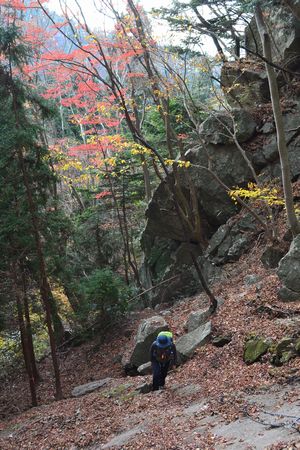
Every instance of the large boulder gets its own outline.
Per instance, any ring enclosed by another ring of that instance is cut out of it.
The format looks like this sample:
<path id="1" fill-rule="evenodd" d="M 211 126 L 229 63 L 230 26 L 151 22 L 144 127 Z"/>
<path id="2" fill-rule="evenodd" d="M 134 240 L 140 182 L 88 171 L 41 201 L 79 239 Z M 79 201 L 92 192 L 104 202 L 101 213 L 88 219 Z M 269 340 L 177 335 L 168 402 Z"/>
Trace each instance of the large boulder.
<path id="1" fill-rule="evenodd" d="M 211 323 L 210 321 L 197 328 L 193 331 L 184 335 L 178 339 L 176 343 L 177 355 L 177 361 L 179 364 L 183 363 L 188 359 L 192 357 L 196 349 L 197 348 L 204 345 L 208 340 L 211 333 Z"/>
<path id="2" fill-rule="evenodd" d="M 271 345 L 271 341 L 268 339 L 263 338 L 256 336 L 254 336 L 246 341 L 244 349 L 244 354 L 243 358 L 246 364 L 251 364 L 257 361 L 267 352 Z"/>
<path id="3" fill-rule="evenodd" d="M 186 327 L 189 333 L 193 331 L 198 328 L 205 323 L 210 315 L 210 309 L 208 308 L 204 308 L 196 311 L 192 311 L 189 316 L 186 325 Z"/>
<path id="4" fill-rule="evenodd" d="M 153 307 L 158 304 L 167 303 L 171 303 L 179 297 L 184 295 L 184 297 L 193 295 L 197 292 L 201 292 L 203 288 L 201 284 L 197 273 L 193 265 L 192 254 L 198 261 L 202 269 L 204 276 L 209 283 L 214 281 L 219 278 L 221 272 L 220 268 L 213 264 L 205 258 L 200 255 L 201 250 L 199 246 L 195 244 L 181 243 L 170 241 L 170 247 L 164 249 L 161 259 L 153 256 L 160 254 L 159 248 L 162 242 L 162 238 L 154 238 L 152 247 L 144 247 L 145 255 L 144 267 L 143 270 L 147 269 L 154 284 L 158 284 L 157 288 L 150 291 L 148 300 Z M 150 289 L 151 285 L 148 284 L 144 286 Z M 155 247 L 157 242 L 158 248 Z M 162 243 L 166 243 L 165 239 Z"/>
<path id="5" fill-rule="evenodd" d="M 248 250 L 254 237 L 261 231 L 261 227 L 253 216 L 249 213 L 248 213 L 238 220 L 234 222 L 230 220 L 225 224 L 221 226 L 211 238 L 207 247 L 206 254 L 211 261 L 218 265 L 238 260 L 243 253 Z"/>
<path id="6" fill-rule="evenodd" d="M 180 220 L 176 212 L 172 196 L 172 193 L 168 187 L 168 180 L 161 182 L 155 191 L 151 200 L 145 213 L 147 221 L 146 228 L 143 236 L 157 236 L 166 239 L 171 239 L 175 241 L 185 241 L 185 234 Z M 172 174 L 168 177 L 172 178 Z"/>
<path id="7" fill-rule="evenodd" d="M 186 195 L 187 202 L 191 203 L 189 191 L 190 180 L 193 184 L 197 197 L 202 229 L 201 248 L 198 244 L 199 235 L 184 228 L 176 210 L 171 187 L 174 183 L 172 172 L 163 180 L 155 191 L 146 211 L 147 222 L 142 237 L 141 244 L 145 255 L 141 273 L 141 278 L 146 288 L 179 275 L 176 279 L 157 290 L 151 291 L 148 300 L 153 305 L 171 300 L 178 295 L 192 295 L 202 288 L 192 267 L 193 263 L 191 253 L 199 260 L 208 279 L 215 279 L 216 267 L 201 256 L 205 244 L 216 229 L 223 224 L 238 211 L 238 207 L 231 199 L 226 191 L 217 180 L 215 174 L 226 185 L 230 187 L 246 185 L 253 177 L 245 159 L 232 140 L 228 139 L 222 143 L 218 120 L 214 117 L 211 124 L 209 119 L 202 128 L 203 134 L 202 139 L 208 134 L 206 138 L 211 142 L 220 142 L 216 144 L 203 142 L 190 150 L 186 153 L 186 159 L 192 163 L 188 170 L 189 177 L 184 176 L 183 169 L 178 169 L 182 192 Z M 255 130 L 255 123 L 249 114 L 241 110 L 235 111 L 233 115 L 237 129 L 238 140 L 243 141 L 249 139 Z M 237 260 L 241 248 L 246 248 L 247 244 L 241 234 L 239 242 L 233 243 L 232 258 Z M 218 114 L 218 118 L 223 118 L 228 126 L 232 126 L 231 116 L 224 112 Z M 251 158 L 251 152 L 246 151 L 247 158 Z"/>
<path id="8" fill-rule="evenodd" d="M 202 260 L 203 269 L 209 273 L 215 271 L 215 266 L 237 260 L 251 245 L 252 238 L 259 229 L 256 222 L 253 230 L 243 230 L 237 225 L 232 225 L 228 220 L 238 212 L 239 208 L 230 198 L 217 179 L 230 188 L 237 186 L 244 187 L 254 178 L 244 157 L 233 141 L 231 134 L 234 124 L 238 141 L 242 143 L 245 154 L 254 167 L 262 182 L 281 177 L 280 163 L 277 147 L 275 127 L 271 115 L 270 104 L 257 108 L 264 103 L 270 103 L 270 96 L 266 71 L 264 62 L 256 58 L 251 52 L 261 51 L 260 40 L 254 20 L 246 34 L 246 46 L 249 50 L 248 57 L 223 64 L 221 74 L 221 84 L 228 102 L 233 108 L 230 113 L 224 110 L 216 112 L 206 119 L 200 126 L 194 147 L 189 149 L 185 155 L 186 159 L 192 163 L 188 170 L 189 177 L 184 176 L 185 168 L 178 168 L 182 191 L 186 198 L 188 204 L 195 204 L 191 201 L 189 187 L 191 182 L 195 188 L 202 227 L 201 245 L 203 249 L 209 243 L 205 256 L 210 262 Z M 173 280 L 158 289 L 151 290 L 148 298 L 152 305 L 170 300 L 179 295 L 192 295 L 200 286 L 193 274 L 190 252 L 191 247 L 195 257 L 200 258 L 201 254 L 198 247 L 199 235 L 183 228 L 182 223 L 177 213 L 170 187 L 174 185 L 174 176 L 171 172 L 160 184 L 155 191 L 146 213 L 147 221 L 142 240 L 142 245 L 145 255 L 141 276 L 144 286 L 149 288 L 162 281 Z M 277 30 L 272 34 L 273 56 L 276 62 L 292 67 L 291 60 L 297 65 L 297 59 L 300 54 L 300 23 L 286 6 L 279 1 L 272 2 L 272 10 L 267 0 L 262 3 L 269 30 Z M 300 137 L 298 127 L 300 108 L 297 92 L 290 84 L 290 102 L 282 102 L 283 118 L 285 127 L 293 180 L 300 176 L 300 161 L 299 157 Z M 265 255 L 267 265 L 275 266 L 277 255 Z M 285 284 L 283 291 L 285 296 L 295 296 L 293 290 Z M 278 74 L 278 85 L 285 88 L 286 80 L 283 74 Z M 254 111 L 256 121 L 248 114 Z M 298 2 L 291 0 L 296 8 Z M 174 280 L 174 275 L 180 275 Z"/>
<path id="9" fill-rule="evenodd" d="M 299 278 L 300 270 L 300 234 L 292 241 L 289 251 L 280 261 L 277 273 L 279 277 L 283 284 L 284 290 L 285 295 L 282 295 L 281 291 L 279 291 L 279 295 L 283 300 L 288 301 L 289 299 L 287 294 L 290 290 L 291 296 L 290 300 L 300 300 L 300 276 Z"/>
<path id="10" fill-rule="evenodd" d="M 299 344 L 299 338 L 297 339 L 290 338 L 288 337 L 284 337 L 276 344 L 273 350 L 273 356 L 271 359 L 271 361 L 274 365 L 279 366 L 286 363 L 291 359 L 297 356 L 298 352 L 299 353 L 297 349 Z"/>
<path id="11" fill-rule="evenodd" d="M 284 256 L 286 252 L 285 252 L 283 248 L 282 248 L 277 245 L 269 245 L 271 246 L 267 246 L 263 253 L 261 257 L 261 261 L 266 268 L 277 268 L 280 261 Z"/>
<path id="12" fill-rule="evenodd" d="M 187 153 L 185 158 L 193 164 L 189 169 L 189 176 L 196 190 L 202 222 L 204 238 L 210 234 L 212 230 L 226 222 L 237 210 L 227 193 L 220 185 L 216 179 L 207 169 L 209 167 L 227 186 L 232 187 L 245 184 L 252 179 L 252 174 L 243 156 L 233 143 L 217 145 L 206 143 L 190 149 Z M 142 237 L 144 247 L 152 248 L 153 237 L 157 237 L 178 242 L 187 242 L 188 237 L 177 214 L 171 192 L 168 186 L 173 183 L 173 176 L 171 173 L 156 189 L 146 211 L 147 224 Z M 239 115 L 244 118 L 238 122 L 238 126 L 244 139 L 253 133 L 254 121 L 245 113 L 239 110 Z M 179 168 L 179 174 L 182 188 L 188 200 L 189 182 Z M 163 241 L 158 244 L 165 254 L 166 249 Z M 198 237 L 192 235 L 188 238 L 193 241 Z M 246 152 L 247 157 L 251 158 L 251 154 Z M 216 128 L 215 133 L 220 133 Z"/>
<path id="13" fill-rule="evenodd" d="M 257 125 L 250 113 L 242 109 L 232 109 L 230 113 L 226 111 L 218 112 L 210 116 L 200 125 L 199 132 L 200 137 L 207 143 L 218 145 L 219 144 L 224 145 L 233 143 L 234 141 L 232 136 L 235 128 L 237 140 L 242 143 L 250 139 L 254 135 Z"/>
<path id="14" fill-rule="evenodd" d="M 149 361 L 150 347 L 160 331 L 169 331 L 169 327 L 167 323 L 163 317 L 159 316 L 155 316 L 145 319 L 140 323 L 135 340 L 135 346 L 131 355 L 129 363 L 132 366 L 137 368 L 142 365 Z"/>
<path id="15" fill-rule="evenodd" d="M 239 150 L 234 144 L 220 145 L 208 144 L 191 149 L 187 153 L 187 158 L 192 164 L 189 173 L 192 180 L 195 186 L 199 202 L 201 215 L 205 222 L 209 225 L 208 230 L 210 231 L 225 223 L 228 219 L 238 211 L 237 207 L 232 201 L 225 190 L 218 182 L 215 177 L 206 167 L 210 167 L 213 173 L 218 176 L 223 183 L 229 187 L 233 187 L 239 185 L 244 185 L 252 179 L 252 175 L 248 166 L 244 158 Z M 182 182 L 185 187 L 186 181 L 182 178 Z M 251 158 L 250 154 L 246 151 L 246 155 Z"/>
<path id="16" fill-rule="evenodd" d="M 298 127 L 299 125 L 300 103 L 296 101 L 290 105 L 287 111 L 284 112 L 283 116 L 283 120 L 285 131 L 286 141 L 289 154 L 289 159 L 292 179 L 295 180 L 300 176 L 300 160 L 299 156 L 300 140 L 300 136 Z M 262 171 L 260 178 L 266 181 L 273 178 L 281 178 L 281 168 L 278 150 L 276 134 L 274 133 L 269 135 L 262 147 L 259 145 L 257 150 L 253 155 L 252 161 L 255 167 L 258 171 Z"/>
<path id="17" fill-rule="evenodd" d="M 258 104 L 266 103 L 270 101 L 270 96 L 267 75 L 263 64 L 259 64 L 255 61 L 255 70 L 253 67 L 253 60 L 248 60 L 242 61 L 238 64 L 234 62 L 228 62 L 223 65 L 221 72 L 221 84 L 226 98 L 228 102 L 232 107 L 253 108 L 253 105 Z"/>
<path id="18" fill-rule="evenodd" d="M 271 41 L 273 61 L 288 64 L 293 67 L 297 67 L 299 63 L 300 49 L 300 22 L 291 11 L 283 2 L 278 1 L 273 1 L 271 5 L 267 5 L 263 6 L 264 16 L 267 23 L 268 30 L 271 30 Z M 254 17 L 245 31 L 246 47 L 250 56 L 257 53 L 262 54 L 262 45 L 255 19 Z M 295 2 L 297 8 L 299 9 L 299 2 Z"/>
<path id="19" fill-rule="evenodd" d="M 145 363 L 138 367 L 137 371 L 139 375 L 147 375 L 152 373 L 152 366 L 151 361 L 147 361 L 149 362 Z"/>

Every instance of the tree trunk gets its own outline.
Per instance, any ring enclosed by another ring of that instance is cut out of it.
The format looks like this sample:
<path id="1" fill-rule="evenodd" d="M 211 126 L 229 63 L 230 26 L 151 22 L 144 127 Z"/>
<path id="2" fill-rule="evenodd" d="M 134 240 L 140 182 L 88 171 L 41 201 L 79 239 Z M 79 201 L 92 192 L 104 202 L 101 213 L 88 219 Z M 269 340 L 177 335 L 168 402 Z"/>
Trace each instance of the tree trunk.
<path id="1" fill-rule="evenodd" d="M 25 322 L 27 338 L 28 342 L 28 349 L 30 354 L 30 358 L 32 369 L 32 373 L 35 383 L 39 382 L 41 379 L 41 377 L 39 373 L 37 368 L 35 355 L 33 342 L 32 331 L 30 316 L 28 299 L 27 294 L 25 275 L 23 269 L 22 272 L 22 281 L 24 297 L 23 296 L 24 310 Z"/>
<path id="2" fill-rule="evenodd" d="M 11 271 L 12 275 L 13 283 L 13 287 L 16 300 L 18 319 L 23 354 L 25 366 L 28 377 L 30 390 L 31 394 L 32 406 L 37 406 L 37 400 L 35 384 L 32 368 L 31 353 L 29 348 L 28 337 L 24 320 L 24 316 L 21 297 L 18 280 L 17 269 L 16 264 L 14 264 Z"/>
<path id="3" fill-rule="evenodd" d="M 270 38 L 266 28 L 261 8 L 257 4 L 255 12 L 255 16 L 263 47 L 263 54 L 266 59 L 266 67 L 271 97 L 273 112 L 275 121 L 277 136 L 277 142 L 281 166 L 282 179 L 286 210 L 288 223 L 294 237 L 295 236 L 300 233 L 300 226 L 294 208 L 292 186 L 288 151 L 285 138 L 285 133 L 280 103 L 279 93 L 276 76 L 274 68 L 270 64 L 272 61 L 272 56 Z"/>
<path id="4" fill-rule="evenodd" d="M 131 268 L 135 278 L 138 287 L 141 287 L 141 283 L 140 281 L 138 269 L 136 265 L 135 266 L 134 258 L 132 259 L 131 251 L 130 246 L 130 242 L 128 226 L 127 220 L 126 201 L 125 189 L 124 180 L 124 175 L 122 178 L 122 204 L 123 222 L 123 226 L 125 241 L 125 249 L 127 253 L 127 256 L 128 262 Z"/>
<path id="5" fill-rule="evenodd" d="M 60 374 L 58 360 L 56 353 L 56 346 L 55 339 L 52 327 L 51 312 L 49 293 L 51 293 L 51 289 L 48 282 L 40 235 L 34 201 L 32 195 L 31 189 L 24 161 L 22 149 L 18 149 L 18 158 L 23 177 L 24 185 L 25 186 L 28 203 L 31 219 L 37 254 L 39 266 L 40 280 L 40 292 L 46 315 L 46 321 L 49 337 L 50 346 L 55 379 L 55 386 L 56 390 L 55 397 L 58 400 L 63 398 L 60 379 Z"/>
<path id="6" fill-rule="evenodd" d="M 143 172 L 144 181 L 145 191 L 145 198 L 148 203 L 150 201 L 152 196 L 151 189 L 150 179 L 150 175 L 145 156 L 142 153 L 141 157 L 141 161 Z"/>
<path id="7" fill-rule="evenodd" d="M 55 378 L 55 386 L 56 390 L 55 395 L 56 400 L 63 398 L 60 380 L 60 374 L 58 361 L 56 353 L 56 347 L 54 335 L 52 327 L 50 303 L 48 296 L 51 290 L 48 282 L 44 257 L 36 208 L 32 192 L 32 187 L 30 183 L 30 179 L 25 164 L 23 152 L 25 148 L 19 144 L 16 147 L 16 155 L 22 175 L 28 206 L 31 222 L 32 230 L 32 234 L 35 241 L 36 250 L 40 279 L 40 288 L 42 300 L 46 314 L 46 322 L 48 330 L 51 352 Z M 15 85 L 13 81 L 13 76 L 11 54 L 10 56 L 9 63 L 10 83 L 12 98 L 12 103 L 15 119 L 15 128 L 20 131 L 19 104 L 17 100 L 17 94 L 15 90 Z"/>

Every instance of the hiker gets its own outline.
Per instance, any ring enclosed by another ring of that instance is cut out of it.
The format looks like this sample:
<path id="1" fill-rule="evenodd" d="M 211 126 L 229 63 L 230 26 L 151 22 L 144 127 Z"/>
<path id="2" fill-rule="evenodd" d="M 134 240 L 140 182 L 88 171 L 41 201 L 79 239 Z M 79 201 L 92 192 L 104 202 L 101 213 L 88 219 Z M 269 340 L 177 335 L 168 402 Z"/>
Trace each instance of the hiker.
<path id="1" fill-rule="evenodd" d="M 153 343 L 150 350 L 152 367 L 153 377 L 153 391 L 155 391 L 163 388 L 165 384 L 165 380 L 169 367 L 176 364 L 176 348 L 171 336 L 172 336 L 170 332 L 165 333 L 161 332 Z"/>

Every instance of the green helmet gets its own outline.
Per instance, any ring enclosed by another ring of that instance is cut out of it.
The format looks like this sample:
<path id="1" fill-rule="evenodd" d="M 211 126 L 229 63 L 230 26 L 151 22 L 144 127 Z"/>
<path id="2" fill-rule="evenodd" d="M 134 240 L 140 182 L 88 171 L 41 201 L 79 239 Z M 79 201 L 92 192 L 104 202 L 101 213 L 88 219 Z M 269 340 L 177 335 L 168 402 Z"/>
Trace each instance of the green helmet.
<path id="1" fill-rule="evenodd" d="M 157 337 L 161 336 L 165 336 L 168 337 L 173 343 L 173 333 L 170 331 L 163 331 L 159 332 L 159 333 Z"/>

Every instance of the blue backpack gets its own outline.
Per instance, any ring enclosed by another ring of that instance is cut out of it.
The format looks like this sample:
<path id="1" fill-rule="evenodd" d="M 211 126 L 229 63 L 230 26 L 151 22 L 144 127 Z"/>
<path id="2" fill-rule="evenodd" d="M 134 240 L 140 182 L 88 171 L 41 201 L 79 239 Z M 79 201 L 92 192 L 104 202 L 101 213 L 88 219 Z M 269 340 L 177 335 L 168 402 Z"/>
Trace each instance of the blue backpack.
<path id="1" fill-rule="evenodd" d="M 172 338 L 163 333 L 159 333 L 156 340 L 156 346 L 154 354 L 155 357 L 158 362 L 161 363 L 167 362 L 171 360 L 173 355 L 173 345 Z"/>

